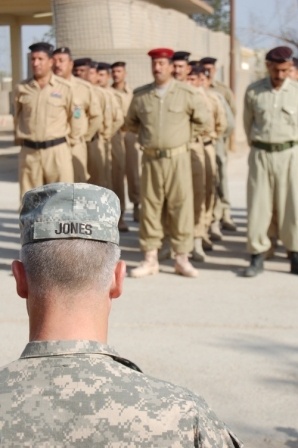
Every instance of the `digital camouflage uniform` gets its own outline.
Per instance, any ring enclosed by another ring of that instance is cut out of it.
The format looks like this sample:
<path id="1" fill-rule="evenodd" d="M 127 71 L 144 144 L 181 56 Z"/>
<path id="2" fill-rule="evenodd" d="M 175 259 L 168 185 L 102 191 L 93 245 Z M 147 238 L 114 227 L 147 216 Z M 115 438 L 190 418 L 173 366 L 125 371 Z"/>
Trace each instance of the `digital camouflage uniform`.
<path id="1" fill-rule="evenodd" d="M 111 347 L 92 341 L 47 341 L 29 343 L 18 360 L 0 370 L 0 434 L 1 446 L 6 447 L 10 446 L 54 447 L 126 447 L 217 448 L 232 448 L 242 446 L 241 442 L 218 419 L 202 398 L 185 389 L 151 377 L 141 373 L 133 363 L 123 359 Z"/>

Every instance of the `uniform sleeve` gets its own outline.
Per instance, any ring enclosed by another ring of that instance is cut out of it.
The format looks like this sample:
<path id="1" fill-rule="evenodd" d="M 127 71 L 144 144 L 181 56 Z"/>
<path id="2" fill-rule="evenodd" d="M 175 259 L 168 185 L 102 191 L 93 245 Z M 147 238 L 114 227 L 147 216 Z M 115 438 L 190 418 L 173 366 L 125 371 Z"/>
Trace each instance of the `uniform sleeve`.
<path id="1" fill-rule="evenodd" d="M 139 132 L 140 122 L 140 121 L 137 114 L 137 103 L 136 98 L 134 95 L 133 98 L 129 107 L 125 121 L 125 123 L 124 127 L 126 131 L 129 131 L 137 134 Z"/>
<path id="2" fill-rule="evenodd" d="M 20 139 L 18 137 L 18 128 L 19 118 L 22 108 L 21 104 L 19 101 L 19 88 L 17 85 L 14 90 L 13 98 L 14 118 L 14 125 L 15 143 L 16 145 L 20 145 L 21 143 Z"/>
<path id="3" fill-rule="evenodd" d="M 111 94 L 111 103 L 113 120 L 112 129 L 112 136 L 116 134 L 116 133 L 122 126 L 124 122 L 124 115 L 121 107 L 114 94 Z"/>
<path id="4" fill-rule="evenodd" d="M 192 136 L 200 135 L 209 134 L 213 132 L 212 123 L 211 112 L 210 107 L 208 107 L 207 101 L 204 97 L 202 93 L 198 92 L 192 95 L 191 103 L 190 108 L 190 120 L 193 124 L 192 129 Z"/>
<path id="5" fill-rule="evenodd" d="M 245 95 L 244 104 L 244 108 L 243 117 L 244 127 L 247 139 L 249 144 L 251 143 L 250 138 L 253 121 L 253 110 L 252 105 L 251 94 L 249 90 L 247 90 Z"/>
<path id="6" fill-rule="evenodd" d="M 215 121 L 215 131 L 217 135 L 217 137 L 221 136 L 226 131 L 227 127 L 227 120 L 223 104 L 221 103 L 220 99 L 215 97 L 215 111 L 214 115 Z"/>
<path id="7" fill-rule="evenodd" d="M 231 89 L 228 88 L 226 92 L 225 98 L 229 105 L 231 109 L 234 116 L 236 115 L 236 106 L 235 97 Z"/>
<path id="8" fill-rule="evenodd" d="M 83 113 L 77 114 L 77 107 L 74 100 L 72 89 L 70 87 L 67 97 L 67 106 L 66 104 L 67 110 L 68 122 L 70 127 L 69 138 L 69 142 L 71 146 L 75 146 L 75 145 L 80 143 L 80 139 L 83 137 L 85 124 L 84 125 Z"/>
<path id="9" fill-rule="evenodd" d="M 97 132 L 101 132 L 103 129 L 103 113 L 99 100 L 98 96 L 95 93 L 93 89 L 90 89 L 89 94 L 89 99 L 88 122 L 88 130 L 86 135 L 85 136 L 86 141 L 91 141 L 91 140 Z"/>

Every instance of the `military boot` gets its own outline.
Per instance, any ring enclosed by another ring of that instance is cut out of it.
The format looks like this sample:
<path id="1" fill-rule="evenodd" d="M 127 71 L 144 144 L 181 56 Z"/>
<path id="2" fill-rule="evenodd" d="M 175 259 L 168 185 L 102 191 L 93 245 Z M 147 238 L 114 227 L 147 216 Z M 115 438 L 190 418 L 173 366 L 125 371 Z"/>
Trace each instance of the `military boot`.
<path id="1" fill-rule="evenodd" d="M 134 204 L 133 213 L 133 221 L 135 222 L 139 222 L 139 204 Z"/>
<path id="2" fill-rule="evenodd" d="M 289 271 L 293 274 L 298 274 L 298 252 L 291 252 L 291 258 L 290 256 L 291 262 L 291 271 Z"/>
<path id="3" fill-rule="evenodd" d="M 205 260 L 205 254 L 203 248 L 203 239 L 201 238 L 195 238 L 194 243 L 194 248 L 192 252 L 192 259 L 199 262 L 204 262 Z"/>
<path id="4" fill-rule="evenodd" d="M 212 251 L 213 249 L 213 244 L 208 235 L 205 235 L 202 240 L 202 247 L 204 251 Z"/>
<path id="5" fill-rule="evenodd" d="M 158 251 L 158 259 L 159 261 L 163 261 L 167 259 L 170 259 L 172 254 L 171 251 L 170 239 L 166 236 L 163 240 L 162 246 Z"/>
<path id="6" fill-rule="evenodd" d="M 222 224 L 222 228 L 225 230 L 232 231 L 236 231 L 237 229 L 237 227 L 232 218 L 230 214 L 230 210 L 229 209 L 225 209 L 224 212 L 221 224 Z"/>
<path id="7" fill-rule="evenodd" d="M 210 239 L 213 241 L 218 241 L 222 240 L 223 236 L 221 232 L 220 225 L 219 221 L 215 221 L 211 224 L 210 231 Z"/>
<path id="8" fill-rule="evenodd" d="M 131 270 L 131 277 L 135 278 L 139 278 L 151 275 L 156 275 L 159 271 L 159 265 L 157 257 L 157 250 L 155 249 L 156 250 L 152 250 L 145 252 L 145 260 L 141 262 L 139 266 L 138 267 Z"/>
<path id="9" fill-rule="evenodd" d="M 251 256 L 251 259 L 250 266 L 249 266 L 244 270 L 243 275 L 245 277 L 254 277 L 263 272 L 263 259 L 264 257 L 262 253 L 260 254 L 255 254 Z"/>
<path id="10" fill-rule="evenodd" d="M 198 276 L 199 271 L 192 266 L 188 259 L 188 258 L 187 254 L 177 254 L 175 258 L 176 258 L 175 269 L 175 273 L 186 277 L 190 277 L 194 278 Z"/>
<path id="11" fill-rule="evenodd" d="M 119 232 L 128 232 L 129 230 L 128 226 L 125 221 L 123 217 L 123 213 L 122 212 L 119 220 L 118 225 Z"/>

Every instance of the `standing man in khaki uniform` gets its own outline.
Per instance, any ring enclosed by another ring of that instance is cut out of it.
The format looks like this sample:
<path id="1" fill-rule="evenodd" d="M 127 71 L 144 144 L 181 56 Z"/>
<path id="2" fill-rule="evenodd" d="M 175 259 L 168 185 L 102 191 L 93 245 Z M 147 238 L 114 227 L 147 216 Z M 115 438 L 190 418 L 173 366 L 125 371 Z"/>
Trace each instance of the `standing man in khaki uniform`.
<path id="1" fill-rule="evenodd" d="M 195 224 L 195 241 L 194 245 L 193 258 L 198 261 L 204 261 L 205 254 L 203 248 L 211 250 L 212 244 L 208 237 L 208 232 L 210 228 L 215 199 L 216 179 L 216 160 L 215 145 L 217 141 L 226 129 L 227 123 L 223 106 L 215 93 L 208 89 L 208 76 L 209 72 L 202 66 L 194 66 L 191 71 L 188 78 L 192 86 L 204 93 L 208 109 L 210 110 L 211 122 L 210 128 L 205 130 L 202 135 L 203 149 L 203 157 L 198 151 L 196 144 L 192 152 L 193 180 L 195 201 L 194 202 Z"/>
<path id="2" fill-rule="evenodd" d="M 73 163 L 74 171 L 74 178 L 75 182 L 86 182 L 89 178 L 87 167 L 87 142 L 90 142 L 95 135 L 102 129 L 102 125 L 103 117 L 99 102 L 90 83 L 72 75 L 73 65 L 73 61 L 70 49 L 66 47 L 62 47 L 55 50 L 53 54 L 54 63 L 53 70 L 55 74 L 67 80 L 71 83 L 76 107 L 81 111 L 84 122 L 83 134 L 82 134 L 80 143 L 72 148 Z"/>
<path id="3" fill-rule="evenodd" d="M 59 182 L 73 182 L 74 178 L 72 161 L 71 146 L 79 144 L 84 124 L 82 118 L 80 109 L 75 103 L 71 85 L 63 79 L 55 76 L 52 72 L 53 61 L 52 56 L 53 48 L 50 44 L 42 42 L 30 45 L 33 78 L 22 82 L 16 88 L 14 96 L 15 104 L 15 126 L 16 138 L 21 141 L 22 145 L 19 157 L 19 171 L 20 193 L 22 197 L 26 191 L 46 183 Z"/>
<path id="4" fill-rule="evenodd" d="M 236 226 L 232 219 L 230 208 L 231 208 L 229 196 L 227 172 L 228 154 L 228 140 L 224 141 L 216 146 L 218 170 L 219 170 L 219 189 L 222 196 L 217 198 L 214 211 L 214 222 L 212 226 L 212 232 L 219 237 L 215 239 L 221 239 L 220 224 L 221 223 L 223 229 L 231 231 L 237 231 Z M 210 72 L 210 77 L 211 81 L 210 88 L 215 90 L 222 94 L 229 106 L 235 117 L 236 112 L 234 95 L 230 88 L 222 82 L 215 80 L 216 70 L 215 66 L 217 59 L 210 57 L 205 57 L 200 60 L 200 64 Z"/>
<path id="5" fill-rule="evenodd" d="M 165 48 L 150 50 L 149 55 L 152 59 L 152 71 L 154 78 L 154 82 L 136 90 L 126 118 L 126 126 L 128 130 L 138 133 L 140 143 L 144 151 L 141 181 L 141 202 L 140 237 L 141 248 L 145 253 L 145 260 L 135 269 L 130 273 L 134 277 L 140 277 L 156 273 L 160 270 L 157 258 L 157 251 L 160 247 L 163 236 L 163 229 L 161 219 L 163 206 L 167 201 L 167 209 L 170 219 L 170 233 L 172 248 L 176 255 L 175 272 L 188 277 L 197 277 L 198 271 L 188 262 L 188 254 L 193 248 L 193 193 L 189 144 L 191 136 L 191 123 L 195 123 L 203 127 L 209 117 L 206 113 L 205 104 L 202 99 L 194 90 L 184 83 L 178 82 L 172 78 L 173 66 L 172 61 L 173 51 Z"/>
<path id="6" fill-rule="evenodd" d="M 127 178 L 128 192 L 129 199 L 134 204 L 133 215 L 134 222 L 139 222 L 140 183 L 140 174 L 139 151 L 137 147 L 137 137 L 135 133 L 129 132 L 125 132 L 122 127 L 115 135 L 112 140 L 112 163 L 113 191 L 119 196 L 122 212 L 125 212 L 125 196 L 124 179 L 126 174 Z M 117 93 L 116 97 L 121 107 L 124 116 L 125 118 L 132 99 L 133 93 L 126 81 L 127 74 L 125 62 L 119 61 L 111 65 L 113 82 L 112 87 Z"/>
<path id="7" fill-rule="evenodd" d="M 253 277 L 262 272 L 264 255 L 270 247 L 270 240 L 268 236 L 268 230 L 274 209 L 277 213 L 278 231 L 281 240 L 290 254 L 292 274 L 298 274 L 298 142 L 298 83 L 287 78 L 293 63 L 292 59 L 293 53 L 289 47 L 277 47 L 268 52 L 266 56 L 266 62 L 269 76 L 250 85 L 245 95 L 244 124 L 248 141 L 251 147 L 249 158 L 249 168 L 247 192 L 248 210 L 248 250 L 251 255 L 251 264 L 244 272 L 244 277 Z"/>

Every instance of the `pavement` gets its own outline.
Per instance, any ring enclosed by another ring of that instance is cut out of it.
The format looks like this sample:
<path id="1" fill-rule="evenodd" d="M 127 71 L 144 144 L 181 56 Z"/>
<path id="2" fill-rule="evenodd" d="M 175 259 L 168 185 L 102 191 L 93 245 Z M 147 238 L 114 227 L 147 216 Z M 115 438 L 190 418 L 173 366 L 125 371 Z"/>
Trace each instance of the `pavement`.
<path id="1" fill-rule="evenodd" d="M 298 448 L 298 420 L 297 416 L 298 400 L 298 277 L 289 274 L 289 264 L 284 250 L 280 244 L 274 260 L 266 262 L 266 271 L 255 279 L 241 278 L 241 270 L 249 262 L 245 252 L 246 230 L 245 185 L 247 173 L 247 149 L 239 144 L 238 152 L 231 154 L 229 166 L 230 189 L 233 215 L 238 227 L 238 232 L 225 232 L 223 241 L 219 242 L 208 255 L 205 263 L 196 263 L 201 272 L 197 279 L 187 279 L 174 274 L 172 261 L 163 262 L 160 275 L 140 279 L 126 278 L 123 296 L 114 301 L 110 320 L 109 341 L 122 356 L 132 360 L 148 374 L 186 387 L 203 396 L 219 417 L 226 422 L 244 442 L 247 448 Z M 0 365 L 6 364 L 19 356 L 28 338 L 28 327 L 25 301 L 17 296 L 10 266 L 12 259 L 19 257 L 17 158 L 19 148 L 13 146 L 9 124 L 0 132 L 0 302 Z M 128 271 L 142 259 L 138 246 L 138 227 L 132 220 L 131 207 L 125 215 L 131 232 L 121 235 L 122 258 L 127 261 Z"/>

